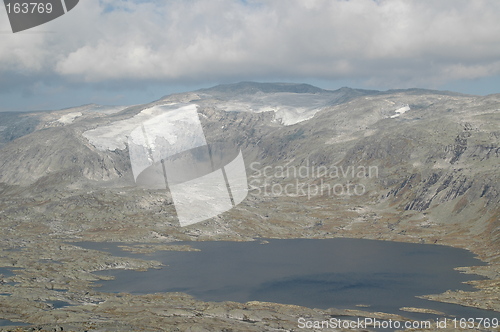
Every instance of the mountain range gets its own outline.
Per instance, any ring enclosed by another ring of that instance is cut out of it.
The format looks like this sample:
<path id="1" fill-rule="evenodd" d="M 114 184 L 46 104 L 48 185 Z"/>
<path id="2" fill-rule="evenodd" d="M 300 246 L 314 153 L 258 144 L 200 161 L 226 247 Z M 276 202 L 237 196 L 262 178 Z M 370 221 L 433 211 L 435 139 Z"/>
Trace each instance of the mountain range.
<path id="1" fill-rule="evenodd" d="M 420 89 L 379 91 L 344 88 L 332 91 L 304 84 L 242 82 L 165 96 L 148 104 L 128 106 L 85 105 L 61 110 L 12 113 L 0 113 L 0 222 L 4 231 L 0 236 L 3 249 L 26 248 L 49 241 L 105 241 L 166 242 L 178 240 L 250 240 L 256 238 L 315 238 L 350 237 L 449 245 L 471 250 L 490 266 L 468 270 L 493 278 L 481 285 L 481 292 L 472 297 L 478 307 L 500 310 L 497 284 L 500 279 L 500 94 L 481 96 Z M 171 195 L 165 190 L 139 187 L 135 183 L 130 160 L 128 140 L 131 132 L 159 106 L 175 112 L 186 105 L 195 105 L 208 142 L 230 143 L 242 150 L 250 191 L 242 203 L 218 216 L 188 227 L 180 227 Z M 462 294 L 455 294 L 453 301 L 466 305 L 473 300 Z"/>

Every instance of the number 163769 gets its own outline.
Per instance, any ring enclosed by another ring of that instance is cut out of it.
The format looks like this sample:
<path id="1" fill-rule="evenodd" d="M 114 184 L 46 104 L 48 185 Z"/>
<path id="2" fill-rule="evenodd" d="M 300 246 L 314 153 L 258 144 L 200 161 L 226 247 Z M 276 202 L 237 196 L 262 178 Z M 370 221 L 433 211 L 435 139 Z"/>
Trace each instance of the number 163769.
<path id="1" fill-rule="evenodd" d="M 7 13 L 10 14 L 12 13 L 17 14 L 42 14 L 46 13 L 49 14 L 53 11 L 53 7 L 51 3 L 44 3 L 30 2 L 20 3 L 14 2 L 16 3 L 7 3 L 6 5 Z"/>

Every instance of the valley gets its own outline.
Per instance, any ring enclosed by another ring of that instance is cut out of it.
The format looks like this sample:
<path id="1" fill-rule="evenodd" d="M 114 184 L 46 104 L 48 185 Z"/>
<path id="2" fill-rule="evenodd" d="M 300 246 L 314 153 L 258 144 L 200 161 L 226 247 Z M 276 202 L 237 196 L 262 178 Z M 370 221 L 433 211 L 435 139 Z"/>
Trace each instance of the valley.
<path id="1" fill-rule="evenodd" d="M 370 308 L 348 309 L 317 309 L 266 302 L 205 302 L 183 293 L 128 294 L 99 292 L 92 285 L 107 277 L 92 272 L 112 269 L 148 270 L 162 267 L 160 262 L 116 255 L 78 247 L 73 242 L 124 242 L 133 250 L 147 252 L 178 249 L 171 244 L 180 241 L 252 241 L 256 239 L 315 239 L 350 238 L 441 245 L 469 250 L 488 265 L 459 267 L 461 272 L 483 276 L 489 279 L 471 281 L 474 291 L 449 290 L 440 294 L 422 294 L 429 299 L 500 312 L 500 95 L 478 96 L 418 89 L 377 91 L 343 88 L 332 92 L 303 84 L 280 84 L 243 82 L 164 97 L 150 104 L 125 107 L 84 106 L 65 110 L 24 113 L 0 113 L 0 268 L 12 273 L 0 275 L 0 318 L 32 324 L 47 329 L 124 331 L 203 330 L 268 331 L 297 329 L 297 319 L 302 316 L 326 321 L 332 317 L 368 317 L 384 319 L 404 319 L 405 311 L 385 313 L 371 312 Z M 240 147 L 245 161 L 249 190 L 246 199 L 235 207 L 201 223 L 180 227 L 172 197 L 167 190 L 136 187 L 131 167 L 127 141 L 130 131 L 158 105 L 166 105 L 174 111 L 186 105 L 195 105 L 208 142 L 225 142 Z M 52 301 L 61 301 L 70 305 L 55 308 Z"/>

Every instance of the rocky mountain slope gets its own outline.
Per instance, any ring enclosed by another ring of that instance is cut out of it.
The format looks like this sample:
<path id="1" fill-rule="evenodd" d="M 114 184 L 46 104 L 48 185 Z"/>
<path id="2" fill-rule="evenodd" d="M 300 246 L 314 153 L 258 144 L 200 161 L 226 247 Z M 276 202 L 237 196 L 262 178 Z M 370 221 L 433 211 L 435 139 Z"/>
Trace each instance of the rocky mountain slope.
<path id="1" fill-rule="evenodd" d="M 316 165 L 357 168 L 374 166 L 378 168 L 378 177 L 369 179 L 369 190 L 358 198 L 376 205 L 403 211 L 425 212 L 431 222 L 448 223 L 454 220 L 474 226 L 481 219 L 475 232 L 484 231 L 488 220 L 494 224 L 498 216 L 500 184 L 499 180 L 499 95 L 481 97 L 421 90 L 410 90 L 379 92 L 343 88 L 332 92 L 307 85 L 251 83 L 245 82 L 165 97 L 151 104 L 109 110 L 95 105 L 50 112 L 2 114 L 0 181 L 4 187 L 33 193 L 54 190 L 65 192 L 69 188 L 91 187 L 100 190 L 121 188 L 134 189 L 126 138 L 148 108 L 157 105 L 179 102 L 197 104 L 208 141 L 231 142 L 243 149 L 247 166 L 256 161 L 261 168 L 270 165 L 274 167 Z M 498 240 L 494 232 L 489 234 L 494 242 Z M 326 176 L 324 182 L 339 180 Z M 287 181 L 289 177 L 272 181 Z"/>

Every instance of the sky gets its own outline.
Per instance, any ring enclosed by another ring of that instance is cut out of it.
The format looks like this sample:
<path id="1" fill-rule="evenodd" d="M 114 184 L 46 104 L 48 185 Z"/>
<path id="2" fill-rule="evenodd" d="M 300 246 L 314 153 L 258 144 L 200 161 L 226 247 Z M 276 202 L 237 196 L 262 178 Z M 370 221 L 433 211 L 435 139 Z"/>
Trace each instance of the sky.
<path id="1" fill-rule="evenodd" d="M 84 104 L 125 105 L 147 103 L 169 94 L 243 81 L 307 83 L 331 90 L 345 86 L 356 88 L 383 90 L 417 87 L 484 95 L 500 92 L 500 1 L 494 0 L 167 0 L 80 0 L 79 4 L 68 13 L 46 24 L 18 33 L 12 33 L 4 6 L 0 4 L 0 111 L 22 111 L 60 109 Z"/>

